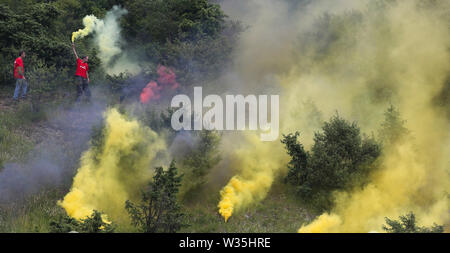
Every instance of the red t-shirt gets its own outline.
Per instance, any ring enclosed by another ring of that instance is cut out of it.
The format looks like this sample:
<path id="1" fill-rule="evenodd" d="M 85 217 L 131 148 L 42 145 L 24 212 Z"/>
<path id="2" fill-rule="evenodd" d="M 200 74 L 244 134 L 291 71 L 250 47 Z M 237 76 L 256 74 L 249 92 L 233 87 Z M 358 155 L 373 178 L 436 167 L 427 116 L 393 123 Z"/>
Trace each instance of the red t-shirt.
<path id="1" fill-rule="evenodd" d="M 23 75 L 19 75 L 18 72 L 18 68 L 19 66 L 22 67 L 22 68 L 24 72 L 24 67 L 22 58 L 20 57 L 19 57 L 15 60 L 14 65 L 14 77 L 17 79 L 23 79 L 24 77 Z"/>
<path id="2" fill-rule="evenodd" d="M 87 78 L 86 72 L 88 71 L 88 63 L 83 62 L 82 60 L 78 58 L 77 61 L 77 65 L 76 76 L 80 76 L 84 78 Z"/>

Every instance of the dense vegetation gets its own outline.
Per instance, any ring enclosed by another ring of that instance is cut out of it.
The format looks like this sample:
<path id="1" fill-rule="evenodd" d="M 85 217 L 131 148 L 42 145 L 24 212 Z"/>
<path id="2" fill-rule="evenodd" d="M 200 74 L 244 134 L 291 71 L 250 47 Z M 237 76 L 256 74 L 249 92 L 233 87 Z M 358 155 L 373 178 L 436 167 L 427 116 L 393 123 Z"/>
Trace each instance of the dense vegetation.
<path id="1" fill-rule="evenodd" d="M 142 200 L 140 204 L 135 204 L 127 200 L 125 208 L 130 215 L 133 225 L 139 228 L 140 231 L 147 233 L 172 233 L 177 232 L 180 228 L 184 226 L 183 219 L 184 214 L 181 211 L 181 207 L 177 202 L 177 195 L 181 180 L 182 177 L 177 175 L 178 173 L 173 160 L 167 171 L 164 171 L 162 167 L 155 168 L 155 174 L 148 187 L 148 190 L 142 193 Z"/>
<path id="2" fill-rule="evenodd" d="M 102 214 L 95 209 L 91 216 L 88 217 L 79 221 L 66 215 L 60 215 L 57 219 L 50 222 L 50 232 L 55 233 L 67 233 L 71 232 L 94 233 L 110 233 L 114 232 L 115 227 L 112 223 L 107 221 L 105 222 L 102 218 Z"/>
<path id="3" fill-rule="evenodd" d="M 417 226 L 416 221 L 415 215 L 411 211 L 411 213 L 399 217 L 399 221 L 388 219 L 390 218 L 385 217 L 386 223 L 388 225 L 383 225 L 382 229 L 389 233 L 443 233 L 444 231 L 444 227 L 439 225 L 435 224 L 431 227 L 430 228 Z"/>
<path id="4" fill-rule="evenodd" d="M 372 165 L 380 153 L 380 147 L 373 138 L 362 138 L 359 127 L 354 123 L 350 123 L 336 115 L 323 125 L 323 132 L 316 132 L 314 139 L 314 144 L 309 152 L 305 151 L 303 145 L 297 142 L 298 133 L 285 135 L 282 141 L 285 145 L 288 153 L 292 159 L 288 164 L 289 170 L 286 181 L 295 187 L 297 194 L 303 199 L 313 203 L 318 210 L 330 210 L 333 204 L 331 193 L 336 190 L 347 190 L 353 187 L 362 185 L 367 180 L 369 173 L 376 167 Z"/>
<path id="5" fill-rule="evenodd" d="M 207 77 L 213 77 L 223 70 L 230 58 L 231 51 L 237 36 L 241 29 L 239 23 L 227 19 L 220 7 L 205 0 L 131 1 L 82 1 L 68 0 L 46 1 L 29 1 L 21 2 L 1 0 L 0 5 L 0 68 L 1 72 L 0 86 L 13 84 L 13 62 L 21 49 L 28 53 L 24 61 L 26 72 L 34 75 L 29 82 L 42 83 L 51 88 L 64 86 L 66 88 L 72 87 L 75 63 L 71 50 L 70 39 L 71 33 L 83 27 L 82 19 L 85 15 L 93 14 L 102 19 L 108 10 L 118 4 L 129 11 L 121 20 L 122 36 L 127 40 L 123 43 L 142 63 L 143 75 L 147 78 L 153 77 L 156 64 L 164 64 L 174 68 L 180 80 L 186 85 Z M 95 84 L 114 82 L 117 77 L 108 77 L 100 67 L 101 59 L 97 58 L 98 50 L 90 45 L 91 36 L 76 42 L 80 55 L 90 55 L 90 72 Z M 123 84 L 127 80 L 121 80 Z"/>

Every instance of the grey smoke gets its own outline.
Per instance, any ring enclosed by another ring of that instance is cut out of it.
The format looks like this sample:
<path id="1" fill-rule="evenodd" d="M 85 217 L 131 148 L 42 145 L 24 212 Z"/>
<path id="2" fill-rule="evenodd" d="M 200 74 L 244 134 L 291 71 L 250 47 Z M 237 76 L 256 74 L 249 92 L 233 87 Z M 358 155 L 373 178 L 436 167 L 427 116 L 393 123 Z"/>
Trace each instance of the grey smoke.
<path id="1" fill-rule="evenodd" d="M 44 124 L 47 129 L 55 134 L 46 136 L 42 142 L 36 145 L 30 153 L 26 161 L 22 163 L 6 163 L 3 170 L 0 171 L 0 204 L 14 202 L 36 193 L 47 187 L 63 186 L 70 185 L 70 181 L 78 167 L 80 157 L 82 152 L 87 149 L 93 126 L 102 122 L 102 114 L 106 107 L 105 103 L 93 100 L 92 104 L 80 104 L 68 109 L 59 108 L 55 110 L 57 116 Z M 99 94 L 93 89 L 93 99 Z"/>

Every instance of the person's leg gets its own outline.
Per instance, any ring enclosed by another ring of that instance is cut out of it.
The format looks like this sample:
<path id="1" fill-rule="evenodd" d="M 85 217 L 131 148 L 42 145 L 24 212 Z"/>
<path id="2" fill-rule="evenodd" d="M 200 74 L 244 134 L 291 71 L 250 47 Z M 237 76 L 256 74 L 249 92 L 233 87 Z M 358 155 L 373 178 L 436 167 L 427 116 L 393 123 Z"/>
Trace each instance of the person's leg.
<path id="1" fill-rule="evenodd" d="M 23 79 L 22 83 L 23 89 L 22 99 L 23 98 L 25 98 L 27 93 L 27 85 L 28 87 L 27 81 Z"/>
<path id="2" fill-rule="evenodd" d="M 89 90 L 89 85 L 87 81 L 87 79 L 84 79 L 83 87 L 84 93 L 86 96 L 88 100 L 89 101 L 90 101 L 91 95 L 90 88 Z"/>
<path id="3" fill-rule="evenodd" d="M 16 79 L 16 85 L 13 97 L 14 100 L 17 100 L 18 98 L 21 87 L 21 80 L 23 79 Z"/>
<path id="4" fill-rule="evenodd" d="M 77 91 L 77 95 L 76 102 L 79 102 L 83 91 L 82 90 L 82 78 L 78 76 L 76 77 L 77 81 L 76 85 Z"/>

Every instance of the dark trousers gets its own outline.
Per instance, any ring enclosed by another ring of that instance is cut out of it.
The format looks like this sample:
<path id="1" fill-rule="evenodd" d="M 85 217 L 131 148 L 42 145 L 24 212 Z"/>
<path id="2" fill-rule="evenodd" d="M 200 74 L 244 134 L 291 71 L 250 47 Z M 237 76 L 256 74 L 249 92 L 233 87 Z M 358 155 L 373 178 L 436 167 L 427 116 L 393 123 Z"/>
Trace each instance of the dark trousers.
<path id="1" fill-rule="evenodd" d="M 79 101 L 81 97 L 84 94 L 90 101 L 91 94 L 90 90 L 89 90 L 87 78 L 84 78 L 80 76 L 76 76 L 77 82 L 77 96 L 76 101 Z"/>

